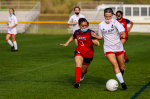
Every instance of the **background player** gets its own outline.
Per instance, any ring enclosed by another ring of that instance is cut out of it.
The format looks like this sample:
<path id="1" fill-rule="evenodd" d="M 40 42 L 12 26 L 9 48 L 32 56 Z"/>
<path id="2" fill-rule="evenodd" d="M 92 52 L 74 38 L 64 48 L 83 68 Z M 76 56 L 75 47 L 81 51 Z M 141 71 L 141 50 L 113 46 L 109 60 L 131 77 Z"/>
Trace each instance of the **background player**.
<path id="1" fill-rule="evenodd" d="M 67 45 L 75 39 L 77 39 L 78 43 L 78 45 L 75 51 L 75 56 L 74 54 L 76 66 L 75 72 L 75 76 L 76 82 L 74 86 L 76 87 L 74 88 L 78 88 L 80 85 L 80 77 L 82 80 L 81 75 L 81 71 L 83 75 L 85 75 L 87 71 L 87 69 L 89 65 L 93 59 L 93 55 L 94 51 L 93 49 L 93 45 L 94 43 L 97 47 L 99 44 L 98 40 L 91 36 L 91 32 L 95 32 L 89 29 L 88 28 L 89 24 L 87 20 L 84 18 L 80 18 L 78 23 L 80 27 L 80 29 L 75 31 L 75 32 L 65 44 L 59 44 L 63 46 L 69 46 Z M 82 72 L 81 70 L 82 67 Z"/>
<path id="2" fill-rule="evenodd" d="M 133 26 L 133 22 L 127 19 L 123 18 L 123 12 L 121 11 L 117 11 L 116 14 L 118 22 L 119 22 L 123 25 L 125 29 L 125 33 L 126 35 L 124 39 L 121 39 L 121 44 L 122 42 L 123 46 L 128 39 L 128 32 L 130 32 Z M 125 62 L 126 64 L 129 60 L 127 57 L 125 50 L 124 48 L 124 52 Z M 131 24 L 129 29 L 127 29 L 127 24 Z"/>
<path id="3" fill-rule="evenodd" d="M 95 35 L 97 34 L 92 33 L 92 36 L 98 39 L 100 39 L 104 38 L 104 52 L 107 58 L 112 65 L 113 65 L 114 71 L 116 75 L 116 76 L 121 84 L 123 89 L 126 90 L 127 88 L 126 84 L 124 83 L 123 76 L 122 76 L 124 72 L 125 68 L 124 61 L 124 55 L 123 46 L 120 40 L 120 36 L 119 32 L 120 33 L 124 35 L 121 35 L 121 37 L 125 38 L 125 31 L 124 33 L 125 29 L 124 28 L 117 20 L 113 19 L 112 20 L 113 14 L 114 14 L 112 9 L 110 8 L 106 8 L 104 11 L 104 13 L 105 21 L 101 22 L 98 27 L 98 34 L 99 36 Z M 120 70 L 119 68 L 120 66 Z M 121 73 L 120 71 L 121 69 Z"/>
<path id="4" fill-rule="evenodd" d="M 79 29 L 78 22 L 79 19 L 81 18 L 85 18 L 85 16 L 81 14 L 80 13 L 80 7 L 76 6 L 74 9 L 75 14 L 71 16 L 68 22 L 68 25 L 73 25 L 73 35 L 75 31 Z M 75 41 L 76 47 L 77 45 L 78 44 L 76 38 Z"/>
<path id="5" fill-rule="evenodd" d="M 14 13 L 14 9 L 12 8 L 9 10 L 9 14 L 10 14 L 9 18 L 8 18 L 8 22 L 7 25 L 8 25 L 8 32 L 6 36 L 6 40 L 10 44 L 11 47 L 11 51 L 15 51 L 15 52 L 18 51 L 17 43 L 15 39 L 16 39 L 17 30 L 16 27 L 18 23 L 17 23 L 17 19 Z M 12 36 L 12 41 L 10 40 L 10 38 Z M 15 47 L 15 50 L 14 50 Z M 14 42 L 12 43 L 12 42 Z"/>

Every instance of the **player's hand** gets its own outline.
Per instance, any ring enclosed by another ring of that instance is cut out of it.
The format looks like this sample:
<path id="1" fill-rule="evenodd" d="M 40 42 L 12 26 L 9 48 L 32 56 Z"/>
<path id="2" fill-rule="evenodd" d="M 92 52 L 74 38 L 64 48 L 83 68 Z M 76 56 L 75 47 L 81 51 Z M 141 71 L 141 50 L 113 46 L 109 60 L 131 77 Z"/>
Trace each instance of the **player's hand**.
<path id="1" fill-rule="evenodd" d="M 98 36 L 93 32 L 91 32 L 91 36 L 96 38 Z"/>
<path id="2" fill-rule="evenodd" d="M 6 24 L 9 25 L 9 23 Z"/>
<path id="3" fill-rule="evenodd" d="M 123 39 L 126 37 L 124 36 L 122 36 L 124 35 L 120 33 L 120 38 Z"/>
<path id="4" fill-rule="evenodd" d="M 131 30 L 132 29 L 127 29 L 127 32 L 130 32 Z"/>
<path id="5" fill-rule="evenodd" d="M 78 22 L 74 22 L 75 25 L 79 23 Z"/>
<path id="6" fill-rule="evenodd" d="M 68 44 L 59 44 L 62 46 L 68 46 Z"/>
<path id="7" fill-rule="evenodd" d="M 8 27 L 9 29 L 13 27 Z"/>

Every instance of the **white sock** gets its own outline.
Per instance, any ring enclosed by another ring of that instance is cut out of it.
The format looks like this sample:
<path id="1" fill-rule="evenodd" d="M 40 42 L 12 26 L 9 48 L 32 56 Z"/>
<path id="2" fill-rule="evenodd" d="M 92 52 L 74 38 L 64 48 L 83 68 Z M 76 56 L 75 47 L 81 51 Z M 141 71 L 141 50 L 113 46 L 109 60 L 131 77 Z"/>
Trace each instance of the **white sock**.
<path id="1" fill-rule="evenodd" d="M 119 74 L 116 74 L 116 76 L 118 79 L 120 83 L 124 83 L 124 81 L 121 73 L 117 73 Z"/>
<path id="2" fill-rule="evenodd" d="M 6 42 L 10 43 L 8 44 L 12 46 L 10 47 L 13 47 L 13 44 L 11 40 L 10 39 Z"/>
<path id="3" fill-rule="evenodd" d="M 15 50 L 19 49 L 17 47 L 17 42 L 15 41 L 13 42 Z"/>

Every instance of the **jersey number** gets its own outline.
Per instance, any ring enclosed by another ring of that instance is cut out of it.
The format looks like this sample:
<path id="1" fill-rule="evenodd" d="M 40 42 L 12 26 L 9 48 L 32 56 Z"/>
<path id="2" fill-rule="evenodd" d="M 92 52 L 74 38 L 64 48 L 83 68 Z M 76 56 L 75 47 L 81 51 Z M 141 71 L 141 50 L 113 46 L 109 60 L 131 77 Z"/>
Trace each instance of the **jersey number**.
<path id="1" fill-rule="evenodd" d="M 84 45 L 83 41 L 79 41 L 83 44 L 80 46 L 84 46 Z"/>

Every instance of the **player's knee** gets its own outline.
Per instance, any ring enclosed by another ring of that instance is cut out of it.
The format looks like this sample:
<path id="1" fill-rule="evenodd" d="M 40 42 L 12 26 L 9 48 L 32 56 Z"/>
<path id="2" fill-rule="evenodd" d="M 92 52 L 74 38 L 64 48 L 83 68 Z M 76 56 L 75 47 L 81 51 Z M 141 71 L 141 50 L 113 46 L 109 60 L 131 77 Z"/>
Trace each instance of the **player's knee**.
<path id="1" fill-rule="evenodd" d="M 76 64 L 76 67 L 82 67 L 82 64 Z"/>
<path id="2" fill-rule="evenodd" d="M 118 64 L 116 63 L 113 64 L 114 69 L 117 69 L 118 68 Z"/>
<path id="3" fill-rule="evenodd" d="M 6 41 L 10 40 L 8 39 L 10 38 L 6 38 Z"/>

